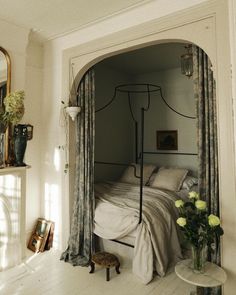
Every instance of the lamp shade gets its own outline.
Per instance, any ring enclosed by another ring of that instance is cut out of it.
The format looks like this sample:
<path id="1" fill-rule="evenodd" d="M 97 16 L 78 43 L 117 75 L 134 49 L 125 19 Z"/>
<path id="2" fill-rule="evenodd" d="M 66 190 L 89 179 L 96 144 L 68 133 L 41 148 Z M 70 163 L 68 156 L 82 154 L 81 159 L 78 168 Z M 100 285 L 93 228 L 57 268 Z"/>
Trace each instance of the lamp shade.
<path id="1" fill-rule="evenodd" d="M 81 110 L 82 109 L 78 106 L 68 106 L 70 107 L 66 107 L 66 111 L 69 115 L 71 117 L 72 121 L 74 121 L 76 117 Z"/>
<path id="2" fill-rule="evenodd" d="M 190 53 L 191 47 L 191 45 L 185 46 L 186 50 L 187 48 L 187 53 L 182 55 L 181 56 L 181 73 L 187 76 L 187 77 L 191 77 L 193 73 L 193 57 L 191 51 Z"/>

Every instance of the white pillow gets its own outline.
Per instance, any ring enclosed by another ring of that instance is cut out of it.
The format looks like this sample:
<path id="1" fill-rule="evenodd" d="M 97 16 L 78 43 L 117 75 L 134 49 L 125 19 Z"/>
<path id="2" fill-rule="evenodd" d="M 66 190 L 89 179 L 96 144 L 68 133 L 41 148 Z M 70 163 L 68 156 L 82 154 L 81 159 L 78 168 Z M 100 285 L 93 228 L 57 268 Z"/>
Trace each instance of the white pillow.
<path id="1" fill-rule="evenodd" d="M 161 188 L 159 189 L 164 189 L 172 191 L 179 191 L 188 172 L 188 170 L 187 169 L 175 168 L 160 168 L 155 177 L 153 181 L 150 185 L 152 187 Z"/>
<path id="2" fill-rule="evenodd" d="M 137 184 L 137 186 L 140 182 L 140 178 L 135 177 L 135 171 L 134 167 L 130 166 L 126 168 L 120 180 L 119 181 L 121 182 L 133 184 Z M 156 167 L 156 166 L 149 164 L 144 164 L 143 167 L 143 184 L 145 185 L 148 181 L 152 173 Z M 132 163 L 131 165 L 135 166 L 136 168 L 136 175 L 139 176 L 140 176 L 140 166 L 141 165 Z"/>
<path id="3" fill-rule="evenodd" d="M 198 179 L 196 177 L 190 176 L 186 176 L 186 177 L 183 182 L 182 187 L 182 189 L 192 190 L 191 189 L 193 186 L 198 184 Z"/>

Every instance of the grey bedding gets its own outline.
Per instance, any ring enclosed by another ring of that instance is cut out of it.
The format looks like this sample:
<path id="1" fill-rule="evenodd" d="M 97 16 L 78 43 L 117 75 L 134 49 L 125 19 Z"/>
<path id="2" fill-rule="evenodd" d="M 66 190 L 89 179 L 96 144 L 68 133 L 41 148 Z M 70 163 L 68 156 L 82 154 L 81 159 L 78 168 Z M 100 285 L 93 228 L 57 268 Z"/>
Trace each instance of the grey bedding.
<path id="1" fill-rule="evenodd" d="M 152 280 L 154 270 L 161 276 L 165 275 L 168 268 L 176 263 L 182 257 L 176 224 L 177 212 L 174 203 L 177 197 L 174 193 L 148 187 L 144 187 L 143 209 L 142 222 L 138 225 L 139 217 L 139 186 L 123 183 L 107 183 L 95 184 L 96 207 L 95 218 L 94 233 L 103 238 L 108 239 L 119 239 L 135 231 L 136 235 L 134 248 L 133 267 L 133 272 L 146 284 Z"/>

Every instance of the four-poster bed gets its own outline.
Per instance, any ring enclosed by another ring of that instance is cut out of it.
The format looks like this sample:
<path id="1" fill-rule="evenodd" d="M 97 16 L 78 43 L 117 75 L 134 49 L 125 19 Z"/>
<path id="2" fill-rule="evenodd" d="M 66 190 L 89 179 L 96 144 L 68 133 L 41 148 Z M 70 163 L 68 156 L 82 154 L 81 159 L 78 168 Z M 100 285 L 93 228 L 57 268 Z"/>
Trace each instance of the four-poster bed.
<path id="1" fill-rule="evenodd" d="M 129 166 L 134 168 L 134 176 L 139 179 L 140 191 L 139 224 L 142 220 L 142 209 L 143 187 L 143 174 L 144 156 L 148 154 L 152 154 L 183 155 L 197 156 L 197 153 L 188 153 L 180 152 L 182 153 L 174 152 L 168 152 L 144 151 L 144 141 L 145 133 L 144 135 L 145 125 L 145 113 L 149 110 L 151 102 L 151 93 L 156 92 L 160 92 L 160 97 L 168 108 L 169 108 L 176 113 L 186 118 L 192 119 L 196 119 L 196 117 L 183 114 L 177 111 L 169 105 L 163 96 L 162 91 L 160 86 L 152 84 L 145 83 L 126 84 L 115 86 L 114 94 L 110 101 L 102 107 L 94 112 L 97 113 L 102 111 L 112 104 L 115 99 L 118 92 L 126 93 L 128 96 L 129 108 L 132 119 L 135 125 L 135 163 L 140 162 L 140 175 L 137 175 L 136 166 L 129 163 L 117 163 L 113 162 L 99 161 L 95 160 L 95 164 L 109 165 L 118 166 Z M 140 152 L 139 149 L 139 126 L 138 128 L 139 123 L 137 119 L 135 118 L 131 103 L 131 94 L 146 94 L 148 99 L 146 107 L 142 107 L 140 110 L 141 114 L 140 131 Z"/>
<path id="2" fill-rule="evenodd" d="M 153 151 L 147 151 L 144 149 L 145 131 L 145 114 L 150 109 L 151 101 L 151 94 L 154 92 L 159 92 L 161 98 L 168 107 L 180 115 L 190 119 L 195 119 L 195 117 L 187 116 L 176 111 L 167 103 L 162 94 L 161 87 L 153 84 L 124 84 L 116 87 L 112 99 L 106 104 L 95 112 L 100 112 L 104 110 L 113 103 L 118 92 L 122 92 L 127 94 L 130 113 L 135 126 L 135 163 L 120 163 L 95 160 L 95 165 L 107 165 L 128 167 L 124 174 L 129 170 L 137 180 L 127 181 L 124 176 L 115 183 L 109 183 L 95 184 L 96 209 L 95 212 L 95 227 L 94 232 L 99 236 L 130 247 L 134 247 L 133 271 L 142 279 L 144 283 L 148 283 L 152 278 L 154 269 L 161 276 L 165 275 L 167 268 L 172 264 L 176 263 L 181 257 L 181 250 L 178 235 L 175 224 L 177 216 L 174 206 L 174 202 L 179 196 L 170 190 L 163 190 L 157 187 L 145 186 L 156 167 L 155 165 L 148 165 L 143 162 L 146 154 L 167 154 L 196 156 L 198 154 L 193 153 Z M 147 95 L 147 101 L 145 106 L 140 108 L 140 121 L 135 117 L 131 102 L 131 94 L 142 94 Z M 179 169 L 180 177 L 178 186 L 180 189 L 188 171 L 184 169 Z M 132 245 L 123 239 L 127 234 L 132 241 Z M 139 229 L 139 225 L 142 229 L 142 221 L 149 230 Z M 120 226 L 114 226 L 108 225 L 110 220 Z M 145 263 L 139 258 L 143 256 L 147 258 Z M 175 249 L 169 247 L 170 242 L 174 245 Z M 148 251 L 142 250 L 142 247 L 150 250 Z M 145 175 L 147 171 L 149 168 L 149 175 Z M 127 209 L 129 213 L 124 213 Z"/>

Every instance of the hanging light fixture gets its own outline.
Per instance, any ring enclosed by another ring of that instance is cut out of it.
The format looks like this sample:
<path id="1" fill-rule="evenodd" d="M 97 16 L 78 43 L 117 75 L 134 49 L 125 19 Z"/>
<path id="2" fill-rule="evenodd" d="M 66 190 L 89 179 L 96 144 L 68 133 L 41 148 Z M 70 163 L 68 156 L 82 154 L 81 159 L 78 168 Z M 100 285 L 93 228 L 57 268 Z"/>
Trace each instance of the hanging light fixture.
<path id="1" fill-rule="evenodd" d="M 190 78 L 192 76 L 193 72 L 193 59 L 192 50 L 192 46 L 193 45 L 189 44 L 185 46 L 185 48 L 187 51 L 188 52 L 182 55 L 181 56 L 181 73 L 185 75 Z"/>

